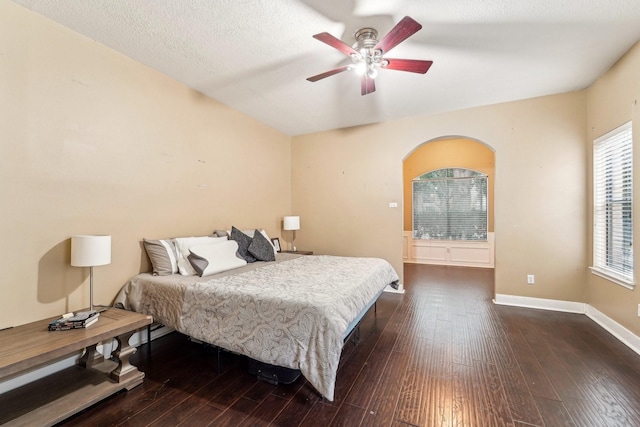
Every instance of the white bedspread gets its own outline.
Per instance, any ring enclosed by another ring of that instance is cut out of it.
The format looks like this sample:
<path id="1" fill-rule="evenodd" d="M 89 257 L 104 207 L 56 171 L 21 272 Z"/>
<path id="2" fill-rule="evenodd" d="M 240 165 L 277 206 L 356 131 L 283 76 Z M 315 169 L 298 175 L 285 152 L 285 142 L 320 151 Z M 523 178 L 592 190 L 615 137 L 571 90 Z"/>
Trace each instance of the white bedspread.
<path id="1" fill-rule="evenodd" d="M 223 274 L 206 278 L 190 276 L 154 276 L 145 273 L 134 277 L 123 288 L 115 301 L 128 309 L 152 315 L 155 320 L 195 338 L 263 362 L 300 370 L 307 380 L 328 400 L 333 400 L 337 369 L 348 325 L 386 285 L 399 279 L 389 262 L 381 259 L 326 256 L 310 256 L 290 257 L 281 262 L 284 254 L 279 254 L 279 262 L 263 263 L 261 268 L 239 269 L 239 274 Z"/>

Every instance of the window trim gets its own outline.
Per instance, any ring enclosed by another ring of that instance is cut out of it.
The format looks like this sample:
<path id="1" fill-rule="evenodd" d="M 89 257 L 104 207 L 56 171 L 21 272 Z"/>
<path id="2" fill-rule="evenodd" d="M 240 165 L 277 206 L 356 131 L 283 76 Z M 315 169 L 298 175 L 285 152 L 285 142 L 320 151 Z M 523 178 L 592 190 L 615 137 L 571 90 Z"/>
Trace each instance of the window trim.
<path id="1" fill-rule="evenodd" d="M 635 286 L 635 279 L 630 282 L 624 277 L 618 276 L 609 271 L 601 269 L 600 268 L 591 266 L 589 268 L 592 274 L 598 276 L 616 284 L 626 288 L 630 290 L 634 290 Z"/>
<path id="2" fill-rule="evenodd" d="M 632 255 L 631 275 L 629 276 L 601 265 L 596 265 L 596 258 L 606 257 L 607 256 L 596 252 L 596 247 L 598 243 L 595 236 L 599 234 L 597 229 L 598 225 L 596 212 L 598 208 L 596 201 L 597 182 L 600 177 L 596 175 L 596 157 L 595 152 L 598 145 L 607 141 L 626 131 L 631 130 L 631 208 L 631 247 L 635 246 L 633 213 L 634 207 L 634 197 L 633 190 L 634 182 L 633 141 L 632 120 L 618 127 L 593 140 L 593 157 L 592 166 L 593 170 L 592 175 L 593 184 L 592 203 L 592 213 L 593 217 L 592 230 L 592 264 L 589 268 L 592 274 L 596 275 L 616 284 L 631 290 L 635 289 L 635 266 L 633 260 L 634 256 Z"/>

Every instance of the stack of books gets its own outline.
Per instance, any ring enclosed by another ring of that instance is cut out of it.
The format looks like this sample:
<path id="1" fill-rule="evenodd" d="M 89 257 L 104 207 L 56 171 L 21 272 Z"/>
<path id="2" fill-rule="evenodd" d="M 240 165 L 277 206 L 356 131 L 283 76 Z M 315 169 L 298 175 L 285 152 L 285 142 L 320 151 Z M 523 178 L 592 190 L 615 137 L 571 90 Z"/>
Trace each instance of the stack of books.
<path id="1" fill-rule="evenodd" d="M 97 321 L 99 317 L 99 312 L 94 310 L 90 311 L 81 311 L 74 313 L 68 313 L 64 315 L 59 319 L 52 321 L 48 326 L 48 331 L 85 328 L 91 325 Z"/>

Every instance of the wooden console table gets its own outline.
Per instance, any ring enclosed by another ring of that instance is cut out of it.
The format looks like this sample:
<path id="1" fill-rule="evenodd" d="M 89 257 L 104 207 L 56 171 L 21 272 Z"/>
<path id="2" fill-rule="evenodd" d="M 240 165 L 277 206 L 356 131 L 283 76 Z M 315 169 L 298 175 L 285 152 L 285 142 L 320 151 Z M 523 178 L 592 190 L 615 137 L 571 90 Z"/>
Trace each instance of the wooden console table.
<path id="1" fill-rule="evenodd" d="M 295 250 L 297 251 L 289 250 L 283 250 L 280 252 L 285 253 L 293 254 L 306 255 L 313 255 L 314 253 L 313 251 Z"/>
<path id="2" fill-rule="evenodd" d="M 129 358 L 136 350 L 127 342 L 135 331 L 152 323 L 151 316 L 109 307 L 100 314 L 99 320 L 88 328 L 59 331 L 48 331 L 47 327 L 52 318 L 0 331 L 0 381 L 62 359 L 82 350 L 86 349 L 78 364 L 16 389 L 0 395 L 0 425 L 50 426 L 57 423 L 122 389 L 131 389 L 142 383 L 145 374 L 129 363 Z M 105 360 L 95 348 L 100 342 L 109 342 L 115 338 L 117 345 L 110 360 Z"/>

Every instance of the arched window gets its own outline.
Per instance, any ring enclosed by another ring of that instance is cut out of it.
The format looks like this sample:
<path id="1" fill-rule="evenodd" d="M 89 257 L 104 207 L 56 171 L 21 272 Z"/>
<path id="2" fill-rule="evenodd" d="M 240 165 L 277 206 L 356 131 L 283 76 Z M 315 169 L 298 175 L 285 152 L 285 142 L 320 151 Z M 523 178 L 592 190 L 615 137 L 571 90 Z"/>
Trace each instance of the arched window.
<path id="1" fill-rule="evenodd" d="M 453 168 L 447 168 L 429 172 L 413 179 L 413 239 L 462 240 L 487 240 L 488 221 L 487 198 L 487 175 L 469 169 Z"/>

